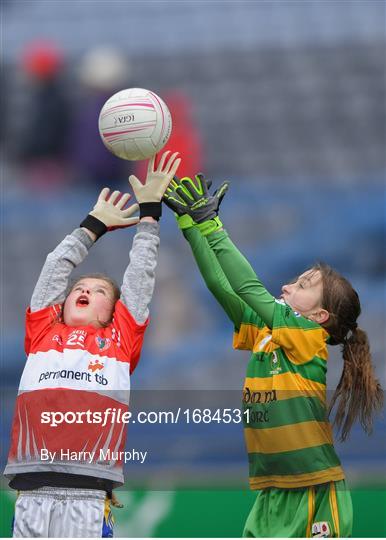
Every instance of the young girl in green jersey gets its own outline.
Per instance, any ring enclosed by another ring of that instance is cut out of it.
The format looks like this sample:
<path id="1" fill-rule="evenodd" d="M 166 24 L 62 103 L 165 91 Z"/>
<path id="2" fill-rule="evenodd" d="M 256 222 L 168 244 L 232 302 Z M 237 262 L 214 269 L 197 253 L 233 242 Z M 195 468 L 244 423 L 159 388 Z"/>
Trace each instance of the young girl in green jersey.
<path id="1" fill-rule="evenodd" d="M 345 485 L 344 474 L 333 444 L 332 428 L 328 420 L 329 412 L 336 407 L 335 422 L 343 441 L 347 438 L 354 421 L 359 420 L 366 432 L 371 433 L 373 413 L 382 407 L 383 392 L 374 375 L 367 334 L 356 325 L 361 310 L 358 295 L 347 280 L 327 265 L 317 264 L 302 273 L 296 280 L 282 287 L 281 297 L 277 300 L 267 291 L 247 261 L 230 240 L 218 217 L 218 208 L 228 187 L 225 182 L 212 197 L 208 192 L 209 185 L 200 174 L 194 178 L 174 179 L 164 197 L 165 203 L 177 214 L 178 223 L 190 245 L 201 273 L 208 287 L 234 324 L 234 348 L 252 351 L 243 390 L 243 415 L 249 463 L 250 487 L 257 491 L 257 498 L 246 522 L 243 535 L 247 537 L 348 537 L 352 530 L 352 511 L 351 496 Z M 328 409 L 326 400 L 327 344 L 342 346 L 344 365 L 341 378 Z"/>

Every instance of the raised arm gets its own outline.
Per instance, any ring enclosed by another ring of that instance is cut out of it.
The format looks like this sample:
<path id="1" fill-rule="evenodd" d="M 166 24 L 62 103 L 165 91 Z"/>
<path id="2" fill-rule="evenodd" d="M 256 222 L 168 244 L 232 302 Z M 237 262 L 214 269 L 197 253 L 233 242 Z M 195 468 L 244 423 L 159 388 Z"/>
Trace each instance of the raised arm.
<path id="1" fill-rule="evenodd" d="M 137 203 L 125 209 L 123 208 L 130 198 L 129 194 L 122 195 L 118 190 L 109 195 L 109 188 L 103 188 L 93 209 L 87 217 L 81 222 L 81 227 L 76 229 L 69 235 L 48 255 L 32 295 L 30 308 L 32 312 L 39 310 L 52 305 L 64 302 L 70 276 L 75 267 L 81 263 L 87 255 L 90 248 L 99 237 L 109 230 L 131 226 L 139 222 L 138 218 L 129 217 L 138 209 Z"/>
<path id="2" fill-rule="evenodd" d="M 93 243 L 92 239 L 85 229 L 81 228 L 77 228 L 71 234 L 66 236 L 62 242 L 48 255 L 39 277 L 32 295 L 30 306 L 32 312 L 42 309 L 51 305 L 62 303 L 64 301 L 70 275 L 75 267 L 81 263 L 87 255 L 89 250 Z"/>
<path id="3" fill-rule="evenodd" d="M 182 183 L 175 177 L 166 191 L 163 200 L 168 207 L 176 213 L 178 225 L 189 243 L 201 274 L 208 288 L 222 307 L 237 329 L 239 328 L 242 320 L 246 305 L 238 296 L 232 288 L 207 240 L 196 227 L 189 210 L 192 202 L 189 196 L 189 191 L 184 191 Z M 198 214 L 202 212 L 199 204 Z M 205 190 L 201 194 L 206 195 Z"/>
<path id="4" fill-rule="evenodd" d="M 159 223 L 151 218 L 144 218 L 138 225 L 137 232 L 134 237 L 131 251 L 129 256 L 130 262 L 124 274 L 121 290 L 121 299 L 137 322 L 141 324 L 145 322 L 149 315 L 149 305 L 153 294 L 155 281 L 155 270 L 157 262 L 158 249 L 160 241 L 159 236 Z"/>
<path id="5" fill-rule="evenodd" d="M 210 195 L 208 190 L 212 182 L 206 181 L 202 174 L 197 174 L 194 180 L 186 177 L 180 180 L 175 179 L 164 197 L 165 202 L 180 216 L 179 220 L 191 221 L 206 241 L 214 254 L 223 274 L 234 293 L 252 309 L 264 322 L 267 326 L 272 327 L 275 299 L 264 287 L 248 262 L 230 240 L 222 228 L 222 224 L 218 217 L 218 210 L 221 202 L 228 188 L 228 183 L 224 182 L 214 194 Z"/>
<path id="6" fill-rule="evenodd" d="M 275 302 L 275 299 L 266 289 L 257 276 L 250 264 L 230 239 L 226 231 L 221 230 L 210 233 L 207 237 L 207 240 L 228 280 L 234 291 L 247 304 L 260 316 L 268 327 L 272 328 Z"/>
<path id="7" fill-rule="evenodd" d="M 133 174 L 129 179 L 139 205 L 141 220 L 133 240 L 133 244 L 130 254 L 130 261 L 124 275 L 121 291 L 121 299 L 137 322 L 144 323 L 149 315 L 149 305 L 153 294 L 155 281 L 155 272 L 159 243 L 159 226 L 158 222 L 162 212 L 161 200 L 168 185 L 176 172 L 181 160 L 177 157 L 177 153 L 172 154 L 167 161 L 168 152 L 164 152 L 157 167 L 155 161 L 155 156 L 149 161 L 145 183 L 141 183 Z"/>
<path id="8" fill-rule="evenodd" d="M 220 304 L 234 325 L 236 329 L 239 329 L 245 308 L 245 304 L 234 291 L 228 281 L 214 253 L 210 247 L 208 242 L 195 227 L 190 227 L 183 230 L 183 234 L 189 243 L 193 254 L 201 274 L 209 290 Z"/>

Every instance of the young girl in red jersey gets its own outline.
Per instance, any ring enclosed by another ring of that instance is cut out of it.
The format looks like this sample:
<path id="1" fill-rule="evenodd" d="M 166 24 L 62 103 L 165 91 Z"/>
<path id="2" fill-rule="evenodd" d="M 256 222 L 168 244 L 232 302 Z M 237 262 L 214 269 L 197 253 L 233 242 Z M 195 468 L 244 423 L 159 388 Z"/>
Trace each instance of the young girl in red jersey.
<path id="1" fill-rule="evenodd" d="M 170 156 L 165 152 L 156 167 L 154 158 L 150 160 L 145 185 L 131 175 L 130 182 L 139 205 L 140 218 L 131 217 L 138 208 L 137 204 L 124 208 L 131 195 L 103 189 L 94 208 L 78 228 L 65 238 L 47 258 L 34 291 L 26 317 L 25 347 L 27 359 L 20 383 L 12 429 L 11 446 L 5 473 L 10 480 L 10 487 L 18 490 L 13 531 L 14 537 L 112 537 L 112 519 L 109 507 L 112 489 L 124 483 L 122 459 L 118 457 L 125 446 L 126 424 L 112 421 L 103 424 L 95 419 L 110 410 L 127 412 L 130 387 L 130 377 L 139 359 L 144 335 L 148 322 L 148 307 L 153 293 L 159 238 L 158 220 L 161 215 L 161 197 L 181 162 L 176 153 Z M 124 274 L 121 292 L 109 277 L 100 274 L 81 276 L 66 295 L 70 274 L 83 260 L 96 240 L 109 230 L 138 224 L 130 255 L 130 262 Z M 61 418 L 61 422 L 50 422 L 52 418 Z"/>

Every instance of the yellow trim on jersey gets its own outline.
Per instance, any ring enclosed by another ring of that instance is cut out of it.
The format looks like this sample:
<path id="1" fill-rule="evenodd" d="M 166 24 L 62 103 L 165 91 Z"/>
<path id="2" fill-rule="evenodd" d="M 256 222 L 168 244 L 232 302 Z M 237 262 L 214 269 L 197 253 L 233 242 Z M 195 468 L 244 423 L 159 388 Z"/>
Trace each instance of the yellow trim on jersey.
<path id="1" fill-rule="evenodd" d="M 245 438 L 248 453 L 258 453 L 271 454 L 298 450 L 328 444 L 333 444 L 331 428 L 329 422 L 318 422 L 313 420 L 310 421 L 276 427 L 259 429 L 249 428 L 245 428 Z"/>
<path id="2" fill-rule="evenodd" d="M 258 335 L 261 331 L 256 325 L 242 323 L 238 332 L 234 332 L 233 337 L 233 348 L 241 350 L 252 350 Z"/>
<path id="3" fill-rule="evenodd" d="M 262 489 L 270 487 L 285 488 L 289 488 L 306 487 L 332 481 L 344 480 L 344 473 L 340 466 L 336 467 L 332 467 L 324 470 L 311 473 L 305 473 L 297 475 L 275 475 L 255 477 L 250 477 L 250 485 L 251 489 Z"/>
<path id="4" fill-rule="evenodd" d="M 269 377 L 248 377 L 245 379 L 244 388 L 247 387 L 252 391 L 260 392 L 274 390 L 277 392 L 277 399 L 288 399 L 292 397 L 297 397 L 304 394 L 317 396 L 324 404 L 326 400 L 326 385 L 305 378 L 300 374 L 289 372 L 287 372 Z"/>
<path id="5" fill-rule="evenodd" d="M 280 327 L 272 330 L 266 326 L 259 328 L 258 326 L 248 323 L 242 323 L 238 332 L 235 332 L 233 336 L 233 348 L 241 350 L 250 350 L 255 353 L 260 352 L 271 352 L 278 348 L 282 347 L 290 361 L 295 364 L 301 364 L 309 362 L 316 356 L 326 361 L 328 358 L 328 350 L 326 344 L 326 339 L 329 335 L 322 327 L 307 330 L 299 328 Z M 272 334 L 272 340 L 267 341 L 265 346 L 261 347 L 262 341 Z"/>
<path id="6" fill-rule="evenodd" d="M 274 342 L 279 344 L 284 350 L 289 360 L 295 364 L 302 364 L 310 361 L 316 356 L 327 361 L 328 355 L 326 340 L 328 333 L 322 327 L 308 330 L 300 328 L 278 327 L 280 328 L 273 329 L 272 333 Z"/>
<path id="7" fill-rule="evenodd" d="M 312 486 L 308 488 L 308 516 L 306 534 L 306 538 L 311 537 L 311 533 L 312 525 L 314 519 L 315 509 L 315 490 L 314 486 Z"/>
<path id="8" fill-rule="evenodd" d="M 331 482 L 330 487 L 329 496 L 329 500 L 334 526 L 335 531 L 337 537 L 340 537 L 339 518 L 339 514 L 337 500 L 336 491 L 336 487 L 334 482 Z"/>

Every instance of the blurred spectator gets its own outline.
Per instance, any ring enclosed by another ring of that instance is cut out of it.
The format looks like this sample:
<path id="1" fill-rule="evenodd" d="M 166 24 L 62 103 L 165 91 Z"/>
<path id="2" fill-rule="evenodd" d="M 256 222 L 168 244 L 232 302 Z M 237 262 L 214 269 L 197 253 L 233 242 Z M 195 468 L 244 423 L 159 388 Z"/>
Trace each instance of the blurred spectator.
<path id="1" fill-rule="evenodd" d="M 16 157 L 24 168 L 23 175 L 24 179 L 32 188 L 49 189 L 65 181 L 65 165 L 66 160 L 70 109 L 63 82 L 64 60 L 63 52 L 54 43 L 47 41 L 37 41 L 27 45 L 20 58 L 20 65 L 23 83 L 20 89 L 22 96 L 17 105 L 18 117 L 22 119 L 14 128 L 13 149 Z"/>
<path id="2" fill-rule="evenodd" d="M 189 96 L 180 90 L 176 91 L 162 92 L 160 95 L 167 105 L 170 111 L 172 118 L 172 132 L 168 142 L 162 150 L 162 152 L 168 150 L 172 152 L 180 152 L 182 160 L 178 173 L 180 177 L 187 176 L 193 176 L 198 172 L 205 172 L 203 169 L 203 146 L 200 133 L 197 127 L 193 111 L 193 106 Z M 136 164 L 136 174 L 141 178 L 145 176 L 146 162 L 141 161 Z"/>
<path id="3" fill-rule="evenodd" d="M 85 186 L 92 186 L 98 188 L 108 186 L 119 188 L 118 182 L 126 181 L 131 169 L 130 162 L 122 160 L 114 156 L 106 149 L 101 140 L 98 129 L 98 119 L 100 111 L 106 100 L 115 93 L 129 86 L 130 67 L 127 58 L 118 50 L 111 47 L 104 46 L 92 49 L 85 54 L 79 65 L 77 75 L 81 85 L 78 102 L 75 108 L 71 132 L 71 156 L 76 180 Z"/>
<path id="4" fill-rule="evenodd" d="M 173 91 L 168 93 L 163 93 L 163 98 L 167 104 L 172 114 L 173 128 L 170 138 L 164 150 L 179 151 L 183 160 L 179 169 L 180 176 L 191 176 L 203 170 L 203 147 L 200 133 L 197 127 L 193 111 L 192 103 L 189 97 L 181 91 Z"/>

